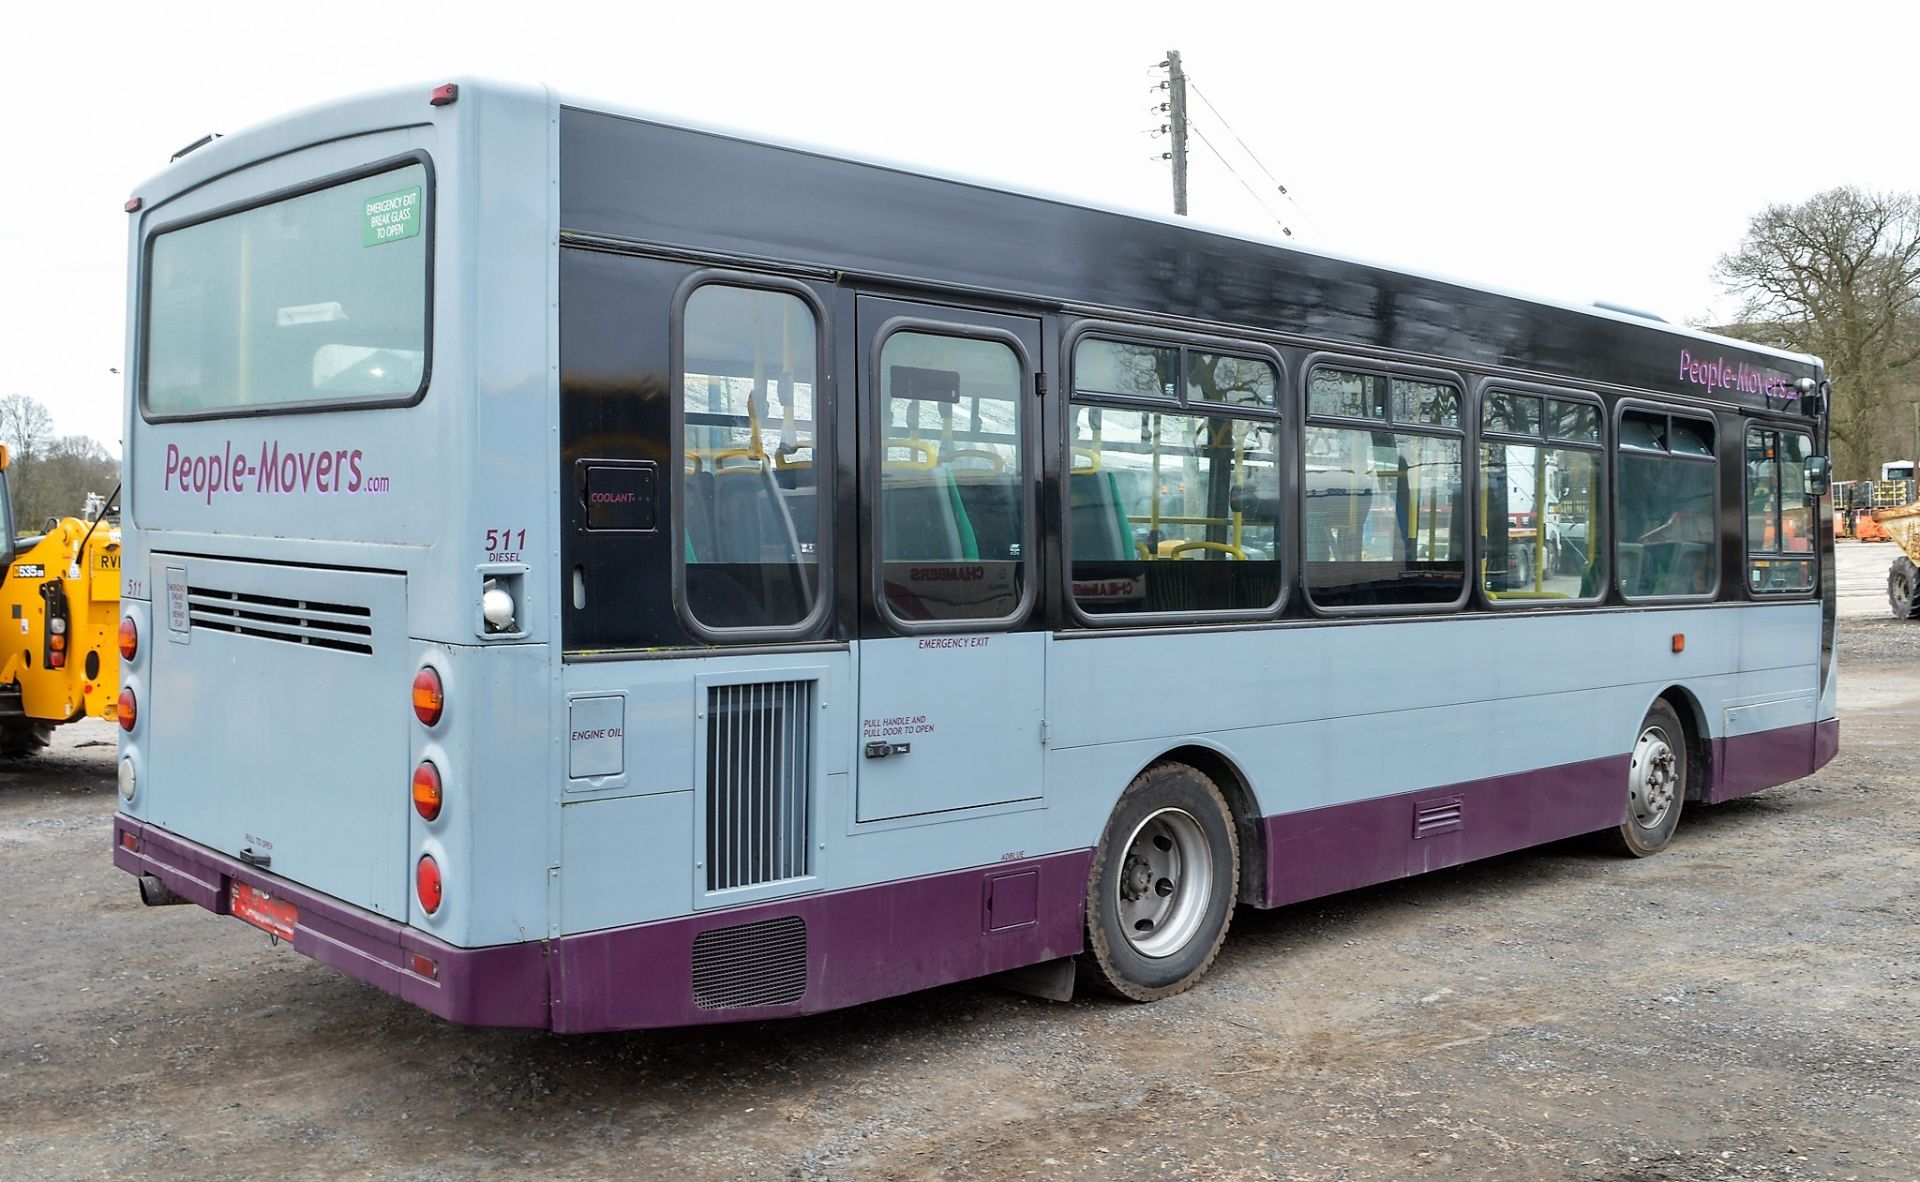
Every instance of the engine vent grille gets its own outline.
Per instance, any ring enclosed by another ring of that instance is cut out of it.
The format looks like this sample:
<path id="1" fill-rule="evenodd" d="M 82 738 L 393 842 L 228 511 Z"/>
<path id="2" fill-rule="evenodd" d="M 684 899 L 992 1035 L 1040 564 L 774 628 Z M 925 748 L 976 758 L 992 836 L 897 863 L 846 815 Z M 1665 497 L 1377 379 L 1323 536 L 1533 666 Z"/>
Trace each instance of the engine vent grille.
<path id="1" fill-rule="evenodd" d="M 695 939 L 692 954 L 692 987 L 695 1004 L 703 1010 L 789 1004 L 803 998 L 807 985 L 807 932 L 803 918 L 790 916 L 701 932 Z"/>
<path id="2" fill-rule="evenodd" d="M 320 647 L 368 655 L 373 654 L 371 609 L 364 606 L 285 598 L 188 586 L 188 609 L 191 626 L 287 643 Z"/>
<path id="3" fill-rule="evenodd" d="M 1458 830 L 1463 827 L 1463 797 L 1457 795 L 1444 798 L 1416 802 L 1413 830 L 1413 838 L 1420 839 Z"/>
<path id="4" fill-rule="evenodd" d="M 804 877 L 810 873 L 810 830 L 813 766 L 811 735 L 815 683 L 811 681 L 711 686 L 707 692 L 707 739 L 705 789 L 707 890 L 717 891 Z"/>

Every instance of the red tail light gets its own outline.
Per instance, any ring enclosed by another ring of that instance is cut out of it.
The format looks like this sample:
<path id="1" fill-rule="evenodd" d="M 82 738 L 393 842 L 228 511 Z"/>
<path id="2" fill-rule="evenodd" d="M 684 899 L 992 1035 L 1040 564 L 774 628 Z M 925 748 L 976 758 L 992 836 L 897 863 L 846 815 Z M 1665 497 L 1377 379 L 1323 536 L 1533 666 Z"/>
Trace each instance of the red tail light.
<path id="1" fill-rule="evenodd" d="M 118 722 L 123 731 L 132 732 L 137 720 L 137 703 L 134 692 L 130 688 L 122 687 L 117 696 L 116 707 Z"/>
<path id="2" fill-rule="evenodd" d="M 435 820 L 441 812 L 443 798 L 441 778 L 436 766 L 430 761 L 422 761 L 415 769 L 412 779 L 412 797 L 415 809 L 421 817 L 429 821 Z"/>
<path id="3" fill-rule="evenodd" d="M 137 627 L 132 617 L 123 617 L 119 625 L 118 638 L 118 648 L 122 659 L 131 661 L 138 652 L 138 636 Z"/>
<path id="4" fill-rule="evenodd" d="M 412 682 L 412 700 L 414 712 L 421 723 L 429 727 L 435 726 L 442 716 L 444 708 L 444 695 L 442 683 L 436 670 L 429 666 L 420 668 Z"/>
<path id="5" fill-rule="evenodd" d="M 422 855 L 416 866 L 416 893 L 422 908 L 429 914 L 435 913 L 441 904 L 443 896 L 443 887 L 440 870 L 435 860 L 429 855 Z"/>

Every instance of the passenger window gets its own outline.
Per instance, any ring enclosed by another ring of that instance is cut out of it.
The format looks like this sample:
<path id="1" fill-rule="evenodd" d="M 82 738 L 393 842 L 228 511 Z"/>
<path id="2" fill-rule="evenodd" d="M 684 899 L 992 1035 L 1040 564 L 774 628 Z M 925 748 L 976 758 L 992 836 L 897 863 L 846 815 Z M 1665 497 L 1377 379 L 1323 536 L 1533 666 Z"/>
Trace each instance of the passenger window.
<path id="1" fill-rule="evenodd" d="M 1488 600 L 1498 605 L 1594 600 L 1603 594 L 1601 555 L 1605 552 L 1605 519 L 1601 498 L 1601 452 L 1597 445 L 1599 405 L 1491 389 L 1483 398 L 1480 455 L 1480 502 L 1483 507 L 1481 581 Z M 1549 434 L 1584 438 L 1586 420 L 1591 420 L 1594 447 L 1545 442 Z"/>
<path id="2" fill-rule="evenodd" d="M 1805 493 L 1804 463 L 1812 453 L 1812 438 L 1800 432 L 1754 427 L 1747 434 L 1746 470 L 1748 581 L 1753 592 L 1768 594 L 1808 593 L 1814 587 L 1814 506 Z"/>
<path id="3" fill-rule="evenodd" d="M 1383 420 L 1387 418 L 1387 395 L 1388 379 L 1382 376 L 1324 368 L 1316 368 L 1309 377 L 1308 414 L 1318 416 Z"/>
<path id="4" fill-rule="evenodd" d="M 1717 584 L 1717 502 L 1715 493 L 1714 430 L 1712 422 L 1652 412 L 1629 411 L 1622 416 L 1615 478 L 1620 533 L 1616 548 L 1617 579 L 1628 598 L 1710 596 Z"/>
<path id="5" fill-rule="evenodd" d="M 1601 445 L 1600 408 L 1596 405 L 1549 398 L 1549 413 L 1548 434 L 1551 439 Z"/>
<path id="6" fill-rule="evenodd" d="M 1266 359 L 1197 348 L 1086 338 L 1076 346 L 1070 447 L 1071 467 L 1067 478 L 1072 594 L 1081 612 L 1105 617 L 1149 613 L 1268 613 L 1279 604 L 1281 589 L 1278 423 L 1272 414 L 1279 383 L 1279 369 Z M 1101 403 L 1114 370 L 1186 375 L 1179 403 L 1158 407 Z"/>
<path id="7" fill-rule="evenodd" d="M 1025 488 L 1022 469 L 1023 368 L 1016 352 L 1004 342 L 917 331 L 899 331 L 886 338 L 879 357 L 883 425 L 879 505 L 884 594 L 889 610 L 905 621 L 997 620 L 1012 616 L 1021 605 L 1025 578 Z"/>
<path id="8" fill-rule="evenodd" d="M 1178 395 L 1179 349 L 1099 338 L 1085 338 L 1076 347 L 1074 360 L 1075 386 L 1078 391 L 1122 397 L 1175 400 Z"/>
<path id="9" fill-rule="evenodd" d="M 1314 369 L 1308 386 L 1313 407 L 1339 406 L 1341 415 L 1356 407 L 1389 419 L 1392 429 L 1313 424 L 1306 428 L 1303 520 L 1307 590 L 1316 606 L 1337 608 L 1449 604 L 1459 600 L 1466 586 L 1467 504 L 1463 486 L 1463 437 L 1456 431 L 1417 430 L 1458 422 L 1460 390 L 1445 383 L 1404 380 L 1322 367 Z M 1390 417 L 1384 395 L 1391 383 Z"/>
<path id="10" fill-rule="evenodd" d="M 1274 409 L 1278 375 L 1271 363 L 1259 359 L 1194 350 L 1187 350 L 1187 399 L 1195 402 Z"/>
<path id="11" fill-rule="evenodd" d="M 686 605 L 696 622 L 714 629 L 789 628 L 810 618 L 819 594 L 820 506 L 816 444 L 817 323 L 808 303 L 787 292 L 708 283 L 688 296 L 682 319 L 682 464 L 679 476 Z"/>

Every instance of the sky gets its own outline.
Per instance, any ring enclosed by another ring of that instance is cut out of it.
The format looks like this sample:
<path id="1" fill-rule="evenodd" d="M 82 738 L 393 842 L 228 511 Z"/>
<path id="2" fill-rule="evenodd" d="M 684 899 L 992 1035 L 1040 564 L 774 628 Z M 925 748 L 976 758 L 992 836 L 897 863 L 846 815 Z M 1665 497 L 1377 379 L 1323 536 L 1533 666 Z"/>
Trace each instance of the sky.
<path id="1" fill-rule="evenodd" d="M 1920 155 L 1911 150 L 1912 52 L 1920 11 L 1891 3 L 1346 4 L 904 3 L 437 3 L 318 5 L 290 3 L 86 4 L 11 6 L 0 88 L 0 139 L 11 158 L 0 174 L 0 394 L 27 393 L 52 409 L 58 434 L 89 434 L 119 452 L 126 330 L 127 197 L 185 144 L 346 94 L 474 74 L 551 85 L 567 94 L 1129 208 L 1171 210 L 1159 64 L 1177 48 L 1196 89 L 1188 203 L 1192 219 L 1241 233 L 1292 240 L 1369 260 L 1570 302 L 1614 301 L 1680 321 L 1725 318 L 1735 306 L 1712 276 L 1756 212 L 1840 185 L 1920 192 Z"/>

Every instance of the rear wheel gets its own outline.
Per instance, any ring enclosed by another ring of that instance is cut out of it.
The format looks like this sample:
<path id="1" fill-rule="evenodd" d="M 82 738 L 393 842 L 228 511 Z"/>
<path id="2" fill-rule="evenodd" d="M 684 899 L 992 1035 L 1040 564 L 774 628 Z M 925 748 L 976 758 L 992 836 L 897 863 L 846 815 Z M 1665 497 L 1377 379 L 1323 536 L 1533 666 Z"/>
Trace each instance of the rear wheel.
<path id="1" fill-rule="evenodd" d="M 1082 978 L 1092 985 L 1131 1000 L 1150 1001 L 1184 991 L 1206 973 L 1223 942 L 1239 887 L 1237 835 L 1229 809 L 1217 786 L 1207 776 L 1184 764 L 1162 763 L 1142 771 L 1122 795 L 1099 843 L 1090 875 L 1086 912 L 1088 954 L 1081 962 Z"/>
<path id="2" fill-rule="evenodd" d="M 1891 612 L 1896 618 L 1907 619 L 1920 617 L 1920 570 L 1912 560 L 1903 555 L 1894 560 L 1888 572 L 1888 595 Z"/>
<path id="3" fill-rule="evenodd" d="M 53 727 L 47 724 L 25 721 L 13 721 L 0 725 L 0 757 L 17 758 L 28 756 L 49 745 Z"/>
<path id="4" fill-rule="evenodd" d="M 1612 846 L 1623 855 L 1647 858 L 1665 848 L 1675 832 L 1687 794 L 1689 777 L 1686 736 L 1678 715 L 1666 701 L 1656 701 L 1643 721 L 1629 761 L 1627 816 L 1621 825 L 1608 833 Z"/>

